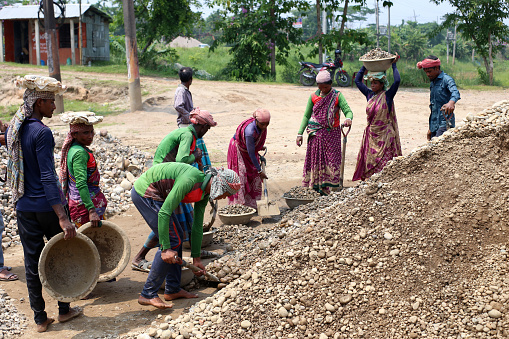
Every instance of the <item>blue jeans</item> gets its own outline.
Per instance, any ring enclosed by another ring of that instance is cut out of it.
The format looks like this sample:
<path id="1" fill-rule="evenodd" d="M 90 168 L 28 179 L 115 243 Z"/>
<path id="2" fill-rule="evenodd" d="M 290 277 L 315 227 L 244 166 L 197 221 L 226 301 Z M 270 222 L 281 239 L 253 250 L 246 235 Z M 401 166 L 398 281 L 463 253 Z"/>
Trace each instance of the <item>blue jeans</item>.
<path id="1" fill-rule="evenodd" d="M 151 299 L 158 297 L 158 290 L 166 279 L 165 290 L 165 294 L 170 294 L 177 293 L 181 289 L 180 285 L 181 277 L 181 266 L 178 264 L 169 264 L 163 261 L 161 257 L 161 250 L 158 250 L 154 257 L 151 269 L 141 294 L 144 298 Z M 134 204 L 153 232 L 158 236 L 158 214 L 163 202 L 155 201 L 151 199 L 142 197 L 135 191 L 133 186 L 131 193 L 131 198 Z M 172 213 L 170 221 L 175 227 L 181 239 L 183 238 L 184 232 L 176 216 Z M 182 257 L 182 244 L 179 247 L 173 250 L 177 252 L 179 257 Z"/>
<path id="2" fill-rule="evenodd" d="M 0 214 L 0 268 L 1 270 L 4 266 L 4 259 L 2 245 L 1 247 L 2 241 L 2 236 L 5 228 L 3 218 L 1 212 Z"/>
<path id="3" fill-rule="evenodd" d="M 431 137 L 433 138 L 434 137 L 438 137 L 445 133 L 447 131 L 447 127 L 445 126 L 440 126 L 438 130 L 434 132 L 431 133 Z"/>

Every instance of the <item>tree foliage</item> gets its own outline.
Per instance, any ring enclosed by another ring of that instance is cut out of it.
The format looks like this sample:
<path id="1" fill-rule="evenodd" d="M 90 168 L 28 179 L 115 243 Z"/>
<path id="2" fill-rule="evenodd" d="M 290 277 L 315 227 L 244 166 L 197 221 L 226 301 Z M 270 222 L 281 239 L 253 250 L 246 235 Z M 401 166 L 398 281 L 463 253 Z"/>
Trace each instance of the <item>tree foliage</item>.
<path id="1" fill-rule="evenodd" d="M 454 12 L 450 13 L 445 16 L 445 20 L 440 26 L 440 28 L 445 28 L 457 25 L 462 34 L 473 42 L 476 50 L 483 58 L 487 74 L 489 75 L 489 84 L 493 86 L 493 55 L 503 47 L 499 42 L 506 41 L 509 34 L 509 27 L 503 23 L 503 19 L 509 18 L 509 2 L 506 0 L 447 0 L 455 8 Z M 440 4 L 446 0 L 432 0 L 433 3 Z"/>
<path id="2" fill-rule="evenodd" d="M 222 35 L 215 40 L 211 50 L 223 43 L 231 46 L 230 52 L 233 56 L 231 61 L 227 68 L 229 75 L 240 80 L 255 81 L 260 77 L 265 77 L 269 75 L 270 69 L 268 62 L 273 51 L 275 52 L 275 60 L 279 63 L 284 64 L 292 43 L 298 43 L 302 32 L 293 28 L 292 25 L 295 19 L 291 14 L 292 9 L 305 10 L 310 6 L 305 0 L 250 0 L 216 0 L 212 4 L 221 6 L 221 20 L 216 21 L 216 30 L 221 31 Z"/>

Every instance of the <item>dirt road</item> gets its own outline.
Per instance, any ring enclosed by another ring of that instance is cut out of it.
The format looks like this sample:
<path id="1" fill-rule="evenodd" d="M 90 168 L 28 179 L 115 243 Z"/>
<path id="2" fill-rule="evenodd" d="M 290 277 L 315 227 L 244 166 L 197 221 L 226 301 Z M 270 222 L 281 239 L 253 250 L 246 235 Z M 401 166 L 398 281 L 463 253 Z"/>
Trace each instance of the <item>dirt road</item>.
<path id="1" fill-rule="evenodd" d="M 219 125 L 208 132 L 205 138 L 213 165 L 225 165 L 228 143 L 239 123 L 250 116 L 255 109 L 261 107 L 269 109 L 272 115 L 266 145 L 269 151 L 267 168 L 270 194 L 275 197 L 279 196 L 290 188 L 300 183 L 306 146 L 299 148 L 294 143 L 308 97 L 316 89 L 302 86 L 205 81 L 195 80 L 191 88 L 195 106 L 211 111 Z M 150 324 L 159 314 L 177 316 L 197 300 L 176 301 L 173 310 L 162 311 L 140 306 L 136 301 L 147 275 L 127 268 L 118 278 L 117 282 L 99 284 L 94 291 L 94 298 L 72 304 L 84 306 L 84 316 L 65 324 L 53 324 L 47 333 L 37 335 L 33 332 L 32 313 L 29 306 L 24 277 L 22 250 L 21 246 L 7 248 L 4 261 L 20 276 L 20 281 L 1 283 L 3 287 L 12 298 L 16 299 L 16 307 L 27 316 L 29 326 L 23 338 L 53 338 L 57 335 L 61 338 L 91 338 L 122 334 Z M 108 116 L 98 128 L 104 128 L 127 144 L 153 152 L 162 138 L 176 127 L 176 115 L 172 107 L 174 91 L 178 84 L 178 80 L 142 77 L 145 111 Z M 401 88 L 395 99 L 395 103 L 404 155 L 408 154 L 413 148 L 425 142 L 429 109 L 429 91 L 425 89 L 407 89 Z M 94 86 L 88 90 L 87 100 L 111 104 L 127 110 L 129 104 L 126 88 L 122 84 L 126 79 L 121 75 L 90 73 L 63 74 L 63 82 L 78 89 L 68 96 L 75 98 L 86 95 L 85 84 L 94 82 Z M 365 99 L 356 88 L 341 88 L 342 92 L 354 113 L 354 123 L 348 139 L 345 172 L 346 185 L 353 185 L 350 180 L 354 171 L 357 154 L 365 125 Z M 496 102 L 507 98 L 507 92 L 502 90 L 484 92 L 460 90 L 462 98 L 457 106 L 456 113 L 458 122 L 470 112 L 477 112 Z M 127 212 L 110 219 L 125 230 L 130 238 L 133 252 L 137 252 L 149 231 L 135 208 L 130 208 Z M 27 70 L 3 65 L 0 69 L 3 84 L 0 88 L 0 104 L 4 105 L 21 103 L 20 92 L 13 91 L 8 82 L 15 74 L 25 74 Z M 48 314 L 56 316 L 56 303 L 46 295 Z M 53 128 L 60 130 L 67 128 L 56 118 L 44 122 Z M 206 297 L 215 291 L 211 287 L 198 291 L 200 298 Z M 40 72 L 30 69 L 31 73 L 47 74 L 44 68 Z M 260 220 L 256 220 L 252 227 L 258 227 Z"/>

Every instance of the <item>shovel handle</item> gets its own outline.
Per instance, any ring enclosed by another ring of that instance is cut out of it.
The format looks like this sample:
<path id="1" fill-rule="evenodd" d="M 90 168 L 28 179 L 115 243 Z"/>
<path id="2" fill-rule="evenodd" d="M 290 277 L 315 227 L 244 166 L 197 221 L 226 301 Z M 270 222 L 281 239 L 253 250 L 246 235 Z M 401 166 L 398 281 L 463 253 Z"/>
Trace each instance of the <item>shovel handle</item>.
<path id="1" fill-rule="evenodd" d="M 341 123 L 341 132 L 344 138 L 346 139 L 346 138 L 349 133 L 351 129 L 351 125 L 349 126 L 347 126 L 343 123 L 342 125 Z M 348 127 L 348 131 L 347 129 L 346 134 L 344 130 L 347 127 Z"/>

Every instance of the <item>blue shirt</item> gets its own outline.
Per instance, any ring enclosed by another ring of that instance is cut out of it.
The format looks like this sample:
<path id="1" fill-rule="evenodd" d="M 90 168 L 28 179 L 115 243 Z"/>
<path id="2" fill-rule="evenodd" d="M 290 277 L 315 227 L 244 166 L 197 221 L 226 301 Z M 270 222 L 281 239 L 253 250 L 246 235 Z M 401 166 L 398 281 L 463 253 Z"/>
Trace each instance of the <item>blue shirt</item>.
<path id="1" fill-rule="evenodd" d="M 20 131 L 20 137 L 23 154 L 24 178 L 24 194 L 18 201 L 16 205 L 17 210 L 25 212 L 46 212 L 53 211 L 52 205 L 61 204 L 66 204 L 63 196 L 55 169 L 53 152 L 55 144 L 51 130 L 39 120 L 34 118 L 25 119 Z"/>
<path id="2" fill-rule="evenodd" d="M 431 132 L 436 132 L 441 127 L 446 127 L 446 120 L 443 113 L 440 110 L 442 106 L 452 100 L 456 103 L 460 98 L 460 94 L 452 77 L 442 71 L 434 80 L 430 82 L 430 105 L 431 113 L 429 119 L 429 128 Z M 451 127 L 455 127 L 455 117 L 453 113 L 450 121 Z"/>
<path id="3" fill-rule="evenodd" d="M 257 154 L 255 150 L 256 146 L 256 140 L 263 131 L 257 126 L 256 121 L 257 120 L 253 120 L 245 129 L 244 133 L 246 146 L 248 153 L 252 163 L 256 168 L 259 173 L 261 171 L 261 167 L 256 154 Z M 234 135 L 233 138 L 236 139 L 236 135 Z"/>

